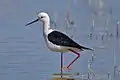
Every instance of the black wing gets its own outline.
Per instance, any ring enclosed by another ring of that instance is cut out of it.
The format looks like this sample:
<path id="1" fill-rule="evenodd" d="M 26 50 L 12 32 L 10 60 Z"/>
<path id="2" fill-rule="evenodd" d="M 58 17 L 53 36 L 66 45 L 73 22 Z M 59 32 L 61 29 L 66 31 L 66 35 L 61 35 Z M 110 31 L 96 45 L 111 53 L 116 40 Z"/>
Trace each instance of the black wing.
<path id="1" fill-rule="evenodd" d="M 81 46 L 74 41 L 66 35 L 62 33 L 57 31 L 54 31 L 49 34 L 48 35 L 48 40 L 54 44 L 62 46 L 72 47 L 77 48 L 81 50 L 85 49 L 89 50 L 93 50 L 92 49 Z"/>

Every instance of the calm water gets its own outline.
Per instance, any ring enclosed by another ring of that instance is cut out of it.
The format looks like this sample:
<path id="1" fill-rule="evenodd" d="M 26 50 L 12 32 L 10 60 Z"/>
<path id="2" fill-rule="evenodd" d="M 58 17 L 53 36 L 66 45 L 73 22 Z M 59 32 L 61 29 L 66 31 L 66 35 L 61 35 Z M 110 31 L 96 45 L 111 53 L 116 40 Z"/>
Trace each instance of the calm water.
<path id="1" fill-rule="evenodd" d="M 48 67 L 50 64 L 49 59 L 45 59 L 45 58 L 47 55 L 46 53 L 44 56 L 44 54 L 40 52 L 40 42 L 36 42 L 38 41 L 24 39 L 24 37 L 7 37 L 0 41 L 1 46 L 0 53 L 0 79 L 5 80 L 33 80 L 33 79 L 38 80 L 42 78 L 47 78 L 44 76 L 48 75 L 49 71 Z"/>
<path id="2" fill-rule="evenodd" d="M 43 45 L 41 45 L 41 41 L 38 37 L 38 41 L 37 39 L 31 39 L 30 41 L 29 37 L 19 37 L 15 36 L 11 37 L 7 36 L 9 37 L 5 37 L 0 40 L 0 62 L 0 79 L 5 80 L 16 80 L 14 79 L 21 80 L 46 80 L 50 78 L 53 73 L 59 72 L 59 59 L 60 55 L 55 53 L 48 50 L 45 44 Z M 98 40 L 94 39 L 93 40 L 89 40 L 87 36 L 84 35 L 83 37 L 86 41 L 89 46 L 93 46 L 96 50 L 95 51 L 96 56 L 95 60 L 92 65 L 94 70 L 95 70 L 96 76 L 96 77 L 101 79 L 97 79 L 99 80 L 106 80 L 107 76 L 107 72 L 111 72 L 113 76 L 113 53 L 114 45 L 118 46 L 114 44 L 115 40 L 114 38 L 109 38 L 107 41 L 106 39 L 103 43 L 100 39 L 100 37 L 98 37 Z M 77 72 L 87 74 L 87 62 L 90 58 L 91 60 L 91 53 L 93 52 L 87 51 L 83 52 L 82 51 L 81 57 L 74 65 L 72 68 L 73 68 L 72 73 Z M 74 58 L 74 55 L 70 54 L 65 54 L 65 64 L 67 64 L 68 63 L 70 59 Z M 115 62 L 119 65 L 120 64 L 119 59 L 120 53 L 119 55 L 120 50 L 119 49 L 120 48 L 116 47 L 115 52 L 117 56 L 117 61 Z M 105 49 L 103 49 L 99 47 L 103 47 Z M 100 78 L 101 76 L 103 79 Z M 94 36 L 93 38 L 95 38 Z"/>

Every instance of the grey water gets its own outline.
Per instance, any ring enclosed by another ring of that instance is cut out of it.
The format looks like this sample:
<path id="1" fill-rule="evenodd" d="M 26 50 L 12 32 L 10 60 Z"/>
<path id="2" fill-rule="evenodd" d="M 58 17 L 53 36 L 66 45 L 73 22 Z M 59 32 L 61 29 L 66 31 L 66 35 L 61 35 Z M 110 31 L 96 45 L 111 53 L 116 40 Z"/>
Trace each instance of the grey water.
<path id="1" fill-rule="evenodd" d="M 52 75 L 54 73 L 59 73 L 60 71 L 60 54 L 58 53 L 49 51 L 46 46 L 43 37 L 36 33 L 34 33 L 34 35 L 31 35 L 32 33 L 28 34 L 15 36 L 17 35 L 15 34 L 8 36 L 8 34 L 5 34 L 0 40 L 0 79 L 5 80 L 34 80 L 45 80 L 49 79 Z M 114 38 L 109 38 L 109 39 L 104 41 L 104 43 L 100 40 L 100 36 L 98 40 L 95 39 L 91 40 L 89 40 L 86 34 L 82 36 L 83 40 L 81 38 L 81 44 L 84 43 L 85 45 L 93 47 L 95 50 L 95 60 L 92 65 L 96 75 L 97 78 L 97 75 L 99 79 L 98 80 L 106 80 L 107 78 L 107 72 L 110 72 L 113 76 L 113 60 L 114 46 L 117 46 L 116 42 Z M 85 52 L 81 52 L 81 57 L 72 67 L 73 70 L 70 72 L 73 73 L 77 72 L 87 74 L 88 69 L 87 68 L 87 62 L 90 58 L 91 59 L 92 52 L 90 51 L 83 51 Z M 69 52 L 64 54 L 65 65 L 72 59 L 76 56 L 75 55 Z M 120 64 L 119 60 L 120 62 L 119 56 L 120 56 L 119 52 L 120 52 L 119 46 L 115 48 L 116 60 L 117 58 L 116 63 L 119 67 Z M 103 77 L 103 79 L 101 78 L 99 77 Z M 34 36 L 35 34 L 37 36 Z M 99 47 L 104 47 L 102 48 Z M 96 80 L 98 79 L 94 79 Z M 18 32 L 19 34 L 19 31 Z"/>

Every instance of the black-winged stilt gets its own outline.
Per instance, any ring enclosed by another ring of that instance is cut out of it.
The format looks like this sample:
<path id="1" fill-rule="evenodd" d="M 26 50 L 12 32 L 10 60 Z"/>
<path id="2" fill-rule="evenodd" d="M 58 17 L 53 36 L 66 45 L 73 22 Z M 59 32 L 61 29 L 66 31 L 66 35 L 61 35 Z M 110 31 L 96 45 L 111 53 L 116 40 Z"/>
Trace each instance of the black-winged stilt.
<path id="1" fill-rule="evenodd" d="M 68 66 L 64 68 L 69 69 L 70 69 L 70 67 L 80 56 L 81 55 L 77 52 L 82 51 L 85 49 L 88 50 L 92 50 L 93 52 L 93 49 L 87 48 L 83 46 L 80 45 L 74 41 L 69 37 L 65 34 L 59 31 L 51 29 L 50 26 L 50 18 L 48 14 L 44 12 L 40 12 L 38 15 L 38 18 L 35 20 L 25 25 L 27 26 L 35 22 L 39 21 L 39 20 L 43 22 L 43 35 L 45 39 L 46 43 L 48 47 L 51 51 L 61 52 L 65 52 L 63 53 L 70 51 L 76 54 L 77 56 L 72 62 L 67 65 Z"/>

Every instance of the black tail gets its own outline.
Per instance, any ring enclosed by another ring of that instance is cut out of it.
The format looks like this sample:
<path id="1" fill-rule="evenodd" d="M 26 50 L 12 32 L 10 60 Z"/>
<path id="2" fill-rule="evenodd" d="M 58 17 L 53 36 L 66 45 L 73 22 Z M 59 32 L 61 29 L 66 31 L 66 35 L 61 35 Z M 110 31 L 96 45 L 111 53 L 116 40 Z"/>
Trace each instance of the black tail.
<path id="1" fill-rule="evenodd" d="M 93 49 L 82 46 L 80 46 L 80 49 L 84 50 L 83 49 L 94 51 Z"/>

